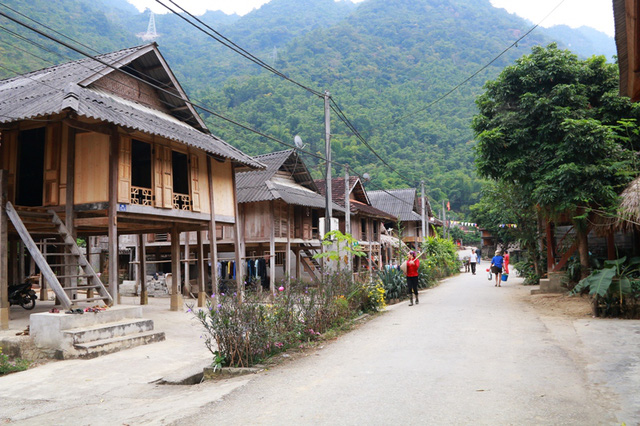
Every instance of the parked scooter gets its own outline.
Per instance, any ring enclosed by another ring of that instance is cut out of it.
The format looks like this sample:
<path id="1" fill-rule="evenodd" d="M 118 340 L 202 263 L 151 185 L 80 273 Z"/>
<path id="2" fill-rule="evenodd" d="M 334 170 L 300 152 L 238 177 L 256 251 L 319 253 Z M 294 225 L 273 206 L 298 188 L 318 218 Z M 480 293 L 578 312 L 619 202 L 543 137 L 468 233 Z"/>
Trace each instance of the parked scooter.
<path id="1" fill-rule="evenodd" d="M 19 305 L 23 308 L 27 310 L 32 310 L 35 306 L 37 297 L 35 292 L 32 288 L 32 283 L 28 281 L 20 284 L 14 285 L 10 285 L 8 290 L 9 294 L 9 299 L 10 305 Z"/>

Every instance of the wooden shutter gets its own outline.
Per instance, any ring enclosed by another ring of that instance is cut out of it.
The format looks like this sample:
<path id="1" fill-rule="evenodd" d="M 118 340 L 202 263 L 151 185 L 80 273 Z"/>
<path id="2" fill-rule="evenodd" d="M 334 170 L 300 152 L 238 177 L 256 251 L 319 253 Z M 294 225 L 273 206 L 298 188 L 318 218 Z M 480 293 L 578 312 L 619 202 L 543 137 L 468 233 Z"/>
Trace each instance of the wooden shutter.
<path id="1" fill-rule="evenodd" d="M 8 171 L 7 175 L 7 179 L 8 201 L 15 202 L 16 173 L 17 157 L 17 138 L 18 132 L 13 130 L 9 131 L 3 131 L 0 146 L 0 160 L 1 158 L 0 167 L 3 169 Z"/>
<path id="2" fill-rule="evenodd" d="M 118 171 L 118 193 L 117 197 L 118 203 L 130 203 L 131 195 L 131 139 L 128 137 L 121 137 L 119 144 Z"/>
<path id="3" fill-rule="evenodd" d="M 172 177 L 172 150 L 168 147 L 163 147 L 163 180 L 162 184 L 163 186 L 163 200 L 162 207 L 171 209 L 173 206 L 173 195 L 172 186 L 173 182 Z"/>
<path id="4" fill-rule="evenodd" d="M 155 145 L 154 150 L 154 183 L 155 207 L 163 207 L 163 153 L 164 147 L 159 145 Z"/>
<path id="5" fill-rule="evenodd" d="M 191 174 L 190 178 L 191 182 L 191 190 L 192 210 L 197 212 L 201 211 L 200 187 L 199 182 L 199 159 L 198 155 L 192 154 L 190 157 L 190 170 Z"/>
<path id="6" fill-rule="evenodd" d="M 60 157 L 61 137 L 62 131 L 61 124 L 57 123 L 47 127 L 45 139 L 45 153 L 44 176 L 44 195 L 43 206 L 54 206 L 59 204 Z"/>
<path id="7" fill-rule="evenodd" d="M 302 238 L 306 240 L 310 240 L 312 237 L 312 220 L 311 216 L 309 216 L 303 215 L 303 219 L 302 224 L 303 233 Z"/>

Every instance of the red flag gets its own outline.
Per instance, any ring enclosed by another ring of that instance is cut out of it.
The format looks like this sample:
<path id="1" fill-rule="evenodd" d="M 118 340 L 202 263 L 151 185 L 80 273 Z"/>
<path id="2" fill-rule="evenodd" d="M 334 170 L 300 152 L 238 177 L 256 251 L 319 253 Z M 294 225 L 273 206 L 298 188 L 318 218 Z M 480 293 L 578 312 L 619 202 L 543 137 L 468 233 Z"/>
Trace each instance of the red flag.
<path id="1" fill-rule="evenodd" d="M 450 204 L 448 200 L 447 203 L 447 210 L 450 211 Z"/>

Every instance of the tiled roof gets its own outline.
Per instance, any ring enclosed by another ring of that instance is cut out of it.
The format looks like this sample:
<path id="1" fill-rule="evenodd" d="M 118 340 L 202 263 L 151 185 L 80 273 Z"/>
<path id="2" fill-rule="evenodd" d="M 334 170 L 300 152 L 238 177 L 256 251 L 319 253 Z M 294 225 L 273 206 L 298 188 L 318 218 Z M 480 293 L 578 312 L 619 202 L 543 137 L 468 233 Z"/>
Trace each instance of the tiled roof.
<path id="1" fill-rule="evenodd" d="M 421 221 L 421 217 L 419 213 L 420 207 L 417 203 L 416 188 L 409 188 L 407 189 L 401 189 L 381 191 L 369 191 L 368 194 L 373 206 L 381 210 L 389 213 L 395 216 L 402 221 Z"/>
<path id="2" fill-rule="evenodd" d="M 320 208 L 325 208 L 325 198 L 319 193 L 308 172 L 304 163 L 295 150 L 285 150 L 255 157 L 254 159 L 267 167 L 263 170 L 253 170 L 236 173 L 236 182 L 238 202 L 245 203 L 280 199 L 289 204 Z M 291 175 L 291 183 L 278 182 L 275 177 L 278 172 L 285 172 Z M 344 208 L 333 202 L 333 210 L 344 212 Z"/>
<path id="3" fill-rule="evenodd" d="M 353 213 L 360 213 L 369 216 L 383 219 L 398 220 L 395 216 L 374 207 L 368 204 L 369 199 L 358 177 L 356 176 L 350 176 L 349 185 L 351 189 L 350 194 L 357 190 L 356 199 L 350 198 L 350 211 Z M 345 178 L 337 178 L 331 180 L 332 192 L 332 200 L 344 207 L 345 205 Z M 324 195 L 326 192 L 326 184 L 325 180 L 317 180 L 315 181 L 320 193 Z M 368 202 L 360 201 L 361 199 Z"/>
<path id="4" fill-rule="evenodd" d="M 363 214 L 368 216 L 382 219 L 386 219 L 395 221 L 397 218 L 389 213 L 385 212 L 363 203 L 356 200 L 350 200 L 350 211 L 353 213 L 358 213 Z"/>
<path id="5" fill-rule="evenodd" d="M 179 98 L 157 91 L 158 98 L 168 106 L 167 110 L 177 111 L 170 114 L 122 98 L 93 86 L 94 82 L 116 71 L 91 58 L 70 62 L 0 81 L 0 123 L 5 123 L 38 118 L 73 110 L 78 116 L 96 119 L 152 135 L 157 135 L 201 149 L 211 154 L 253 167 L 262 168 L 261 164 L 241 151 L 209 133 L 204 124 L 191 105 L 183 100 L 186 96 L 154 44 L 149 44 L 97 56 L 100 61 L 111 64 L 119 68 L 132 68 L 134 63 L 154 69 L 148 79 L 152 85 L 162 80 L 168 91 L 178 94 Z"/>

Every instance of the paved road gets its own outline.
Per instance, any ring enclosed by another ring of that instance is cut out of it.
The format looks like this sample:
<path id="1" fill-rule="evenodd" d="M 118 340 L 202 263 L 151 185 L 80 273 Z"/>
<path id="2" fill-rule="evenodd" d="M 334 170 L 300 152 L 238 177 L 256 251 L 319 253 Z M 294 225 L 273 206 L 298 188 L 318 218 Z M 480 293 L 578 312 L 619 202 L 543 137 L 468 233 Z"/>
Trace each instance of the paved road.
<path id="1" fill-rule="evenodd" d="M 305 352 L 307 356 L 256 375 L 194 385 L 158 385 L 158 379 L 177 380 L 199 370 L 212 359 L 200 339 L 201 332 L 189 313 L 168 311 L 168 300 L 160 299 L 145 307 L 145 316 L 155 320 L 157 328 L 166 332 L 168 340 L 93 359 L 52 362 L 21 373 L 0 377 L 0 423 L 27 425 L 101 425 L 176 424 L 180 425 L 309 424 L 355 424 L 504 425 L 509 424 L 640 425 L 640 321 L 585 319 L 575 321 L 542 317 L 522 298 L 529 292 L 512 276 L 506 286 L 496 289 L 483 273 L 473 276 L 467 273 L 443 282 L 439 287 L 422 292 L 419 305 L 411 307 L 402 302 L 319 350 Z"/>
<path id="2" fill-rule="evenodd" d="M 249 384 L 179 423 L 192 425 L 221 424 L 427 424 L 432 425 L 477 424 L 570 424 L 574 425 L 621 424 L 615 415 L 620 403 L 609 387 L 593 384 L 585 368 L 591 362 L 574 346 L 579 339 L 574 330 L 565 330 L 559 325 L 550 330 L 532 308 L 515 296 L 524 290 L 513 280 L 498 289 L 483 275 L 463 274 L 421 294 L 419 305 L 410 307 L 405 302 L 324 348 L 314 355 L 259 375 Z M 627 424 L 636 424 L 637 419 L 627 419 Z"/>

